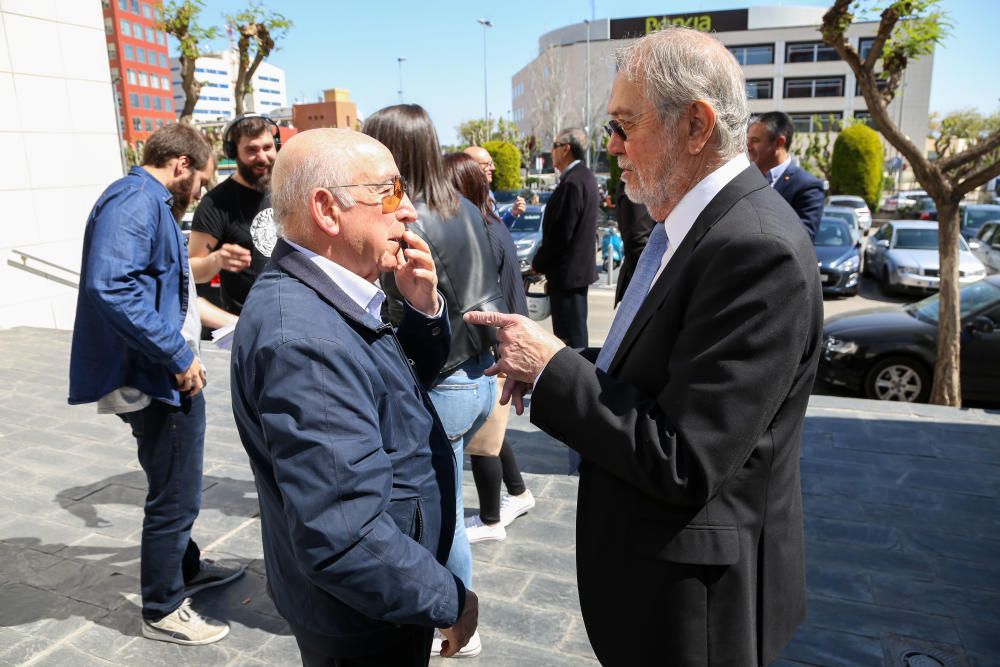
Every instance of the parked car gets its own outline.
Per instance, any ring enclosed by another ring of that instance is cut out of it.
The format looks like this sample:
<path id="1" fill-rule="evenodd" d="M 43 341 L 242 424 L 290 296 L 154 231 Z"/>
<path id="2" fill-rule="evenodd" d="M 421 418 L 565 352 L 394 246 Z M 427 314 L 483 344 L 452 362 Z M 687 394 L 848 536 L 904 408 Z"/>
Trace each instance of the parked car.
<path id="1" fill-rule="evenodd" d="M 910 190 L 908 191 L 900 191 L 885 198 L 880 206 L 880 210 L 884 212 L 895 212 L 901 208 L 905 208 L 914 204 L 918 198 L 928 196 L 925 190 Z"/>
<path id="2" fill-rule="evenodd" d="M 531 265 L 542 239 L 542 221 L 544 213 L 544 206 L 532 205 L 526 207 L 524 214 L 514 220 L 510 228 L 511 233 L 514 239 L 519 265 L 523 274 L 531 271 Z"/>
<path id="3" fill-rule="evenodd" d="M 859 238 L 863 237 L 870 225 L 870 218 L 868 223 L 863 223 L 856 209 L 852 207 L 828 206 L 823 209 L 822 216 L 840 219 L 850 225 L 852 229 L 856 231 Z"/>
<path id="4" fill-rule="evenodd" d="M 975 237 L 983 224 L 988 221 L 1000 221 L 1000 205 L 982 204 L 969 204 L 960 207 L 961 233 L 967 240 Z"/>
<path id="5" fill-rule="evenodd" d="M 927 400 L 931 388 L 936 351 L 939 306 L 937 294 L 905 306 L 891 306 L 834 316 L 826 321 L 818 377 L 823 381 L 874 399 L 913 402 Z M 960 293 L 961 341 L 961 381 L 963 400 L 1000 401 L 1000 276 L 991 276 L 961 287 Z"/>
<path id="6" fill-rule="evenodd" d="M 828 197 L 827 206 L 832 207 L 841 207 L 850 208 L 854 210 L 864 233 L 871 227 L 872 221 L 872 214 L 864 199 L 861 197 L 853 195 L 832 195 Z"/>
<path id="7" fill-rule="evenodd" d="M 884 292 L 888 294 L 904 291 L 927 292 L 937 290 L 939 285 L 938 222 L 904 220 L 891 222 L 882 226 L 875 235 L 869 238 L 864 251 L 864 273 L 877 277 Z M 973 254 L 964 239 L 959 237 L 959 282 L 964 285 L 984 277 L 986 272 L 982 262 Z"/>
<path id="8" fill-rule="evenodd" d="M 969 243 L 970 249 L 983 263 L 989 273 L 1000 273 L 1000 221 L 992 221 L 983 224 L 979 229 L 978 233 Z"/>
<path id="9" fill-rule="evenodd" d="M 910 215 L 921 220 L 932 220 L 936 221 L 938 219 L 936 202 L 930 197 L 920 197 L 914 206 L 907 209 Z"/>
<path id="10" fill-rule="evenodd" d="M 861 245 L 860 237 L 852 226 L 839 218 L 825 217 L 821 219 L 814 242 L 814 248 L 818 259 L 822 289 L 825 295 L 851 296 L 857 294 L 860 282 L 861 259 L 860 250 Z"/>

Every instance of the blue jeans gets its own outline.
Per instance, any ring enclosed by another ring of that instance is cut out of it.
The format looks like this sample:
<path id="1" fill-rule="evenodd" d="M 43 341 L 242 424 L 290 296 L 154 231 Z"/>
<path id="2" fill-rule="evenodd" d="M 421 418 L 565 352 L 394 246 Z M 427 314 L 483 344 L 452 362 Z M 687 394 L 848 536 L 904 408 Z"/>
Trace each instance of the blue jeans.
<path id="1" fill-rule="evenodd" d="M 140 557 L 140 577 L 143 618 L 153 622 L 174 611 L 184 600 L 184 582 L 197 575 L 200 565 L 200 551 L 189 535 L 201 504 L 205 423 L 205 402 L 202 393 L 190 399 L 182 395 L 180 408 L 155 400 L 143 410 L 120 415 L 131 427 L 138 444 L 138 459 L 147 477 L 148 489 L 144 510 Z"/>
<path id="2" fill-rule="evenodd" d="M 471 550 L 465 531 L 462 480 L 464 466 L 463 449 L 465 439 L 470 438 L 482 426 L 493 410 L 496 400 L 496 378 L 483 375 L 483 371 L 495 362 L 491 353 L 485 353 L 479 357 L 467 360 L 430 392 L 431 399 L 452 445 L 456 464 L 456 521 L 454 538 L 446 565 L 451 572 L 460 578 L 468 589 L 472 590 L 472 563 Z"/>

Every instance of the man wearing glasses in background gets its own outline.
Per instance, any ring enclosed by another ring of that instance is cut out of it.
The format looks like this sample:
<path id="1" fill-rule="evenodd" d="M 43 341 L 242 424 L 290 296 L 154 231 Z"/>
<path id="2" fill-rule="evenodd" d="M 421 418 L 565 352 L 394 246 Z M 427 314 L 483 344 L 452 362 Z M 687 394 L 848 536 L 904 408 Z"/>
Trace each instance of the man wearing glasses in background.
<path id="1" fill-rule="evenodd" d="M 491 155 L 486 149 L 479 146 L 469 146 L 463 152 L 473 158 L 477 163 L 485 176 L 490 187 L 488 195 L 493 211 L 504 224 L 510 227 L 515 219 L 523 214 L 526 208 L 526 200 L 521 196 L 517 196 L 510 207 L 501 216 L 498 212 L 497 204 L 492 188 L 493 176 L 496 166 Z"/>
<path id="2" fill-rule="evenodd" d="M 428 665 L 434 626 L 446 637 L 441 655 L 451 656 L 467 643 L 477 626 L 478 598 L 444 567 L 453 537 L 455 511 L 454 460 L 451 447 L 424 388 L 444 364 L 450 345 L 449 322 L 428 245 L 404 227 L 417 219 L 390 152 L 376 140 L 351 130 L 319 129 L 297 134 L 279 154 L 273 170 L 272 205 L 281 234 L 268 265 L 253 286 L 236 329 L 232 355 L 232 399 L 236 423 L 253 469 L 259 498 L 265 563 L 271 597 L 297 639 L 304 665 Z M 385 295 L 374 283 L 381 273 L 391 271 L 408 306 L 398 332 L 380 318 Z"/>
<path id="3" fill-rule="evenodd" d="M 533 270 L 546 276 L 550 300 L 553 331 L 567 346 L 574 348 L 588 347 L 587 298 L 589 285 L 597 280 L 595 251 L 597 234 L 596 225 L 599 196 L 595 177 L 584 163 L 588 142 L 586 134 L 578 128 L 567 128 L 558 133 L 552 148 L 552 159 L 560 174 L 559 184 L 553 193 L 545 209 L 542 226 L 542 241 L 533 261 Z"/>

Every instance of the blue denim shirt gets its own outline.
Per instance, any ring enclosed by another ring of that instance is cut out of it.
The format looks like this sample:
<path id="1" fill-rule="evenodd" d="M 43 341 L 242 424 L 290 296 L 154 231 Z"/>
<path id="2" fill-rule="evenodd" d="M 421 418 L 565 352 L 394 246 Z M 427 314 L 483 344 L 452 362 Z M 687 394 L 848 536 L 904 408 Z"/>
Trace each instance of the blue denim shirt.
<path id="1" fill-rule="evenodd" d="M 163 184 L 141 167 L 133 167 L 128 175 L 109 186 L 95 204 L 88 219 L 84 238 L 81 278 L 71 352 L 69 404 L 93 402 L 119 387 L 130 386 L 170 405 L 181 404 L 174 375 L 188 369 L 195 357 L 181 333 L 188 304 L 187 242 L 171 212 L 172 195 Z"/>

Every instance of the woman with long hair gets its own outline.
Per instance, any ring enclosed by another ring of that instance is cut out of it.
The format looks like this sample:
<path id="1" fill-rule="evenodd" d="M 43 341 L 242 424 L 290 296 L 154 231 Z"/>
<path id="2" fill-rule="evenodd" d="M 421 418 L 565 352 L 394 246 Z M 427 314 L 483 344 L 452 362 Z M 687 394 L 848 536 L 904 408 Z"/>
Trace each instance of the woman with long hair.
<path id="1" fill-rule="evenodd" d="M 470 543 L 506 539 L 506 526 L 534 506 L 535 502 L 521 475 L 513 449 L 504 436 L 510 407 L 497 404 L 485 428 L 477 434 L 476 438 L 494 438 L 501 441 L 498 456 L 471 455 L 471 464 L 480 503 L 480 514 L 466 519 L 466 533 Z M 475 159 L 463 152 L 445 155 L 444 162 L 447 176 L 459 192 L 477 207 L 487 224 L 487 230 L 500 278 L 500 284 L 506 303 L 508 312 L 528 316 L 527 302 L 513 238 L 507 228 L 496 215 L 489 197 L 489 185 L 485 175 Z M 501 498 L 501 480 L 508 491 Z"/>
<path id="2" fill-rule="evenodd" d="M 372 114 L 364 123 L 362 131 L 385 145 L 392 153 L 419 219 L 408 227 L 428 243 L 438 273 L 438 288 L 445 297 L 451 329 L 451 350 L 442 370 L 430 387 L 430 396 L 454 450 L 456 465 L 456 510 L 454 539 L 446 565 L 468 588 L 472 589 L 472 559 L 465 528 L 462 491 L 463 445 L 482 425 L 492 412 L 496 399 L 496 379 L 482 373 L 494 363 L 495 333 L 490 328 L 465 324 L 463 314 L 473 310 L 506 310 L 499 288 L 499 276 L 480 211 L 457 192 L 446 177 L 436 131 L 426 111 L 417 104 L 388 106 Z M 402 318 L 402 302 L 391 272 L 381 277 L 383 289 L 387 292 L 390 316 L 395 324 Z M 478 632 L 460 652 L 461 657 L 476 655 L 482 650 Z"/>

